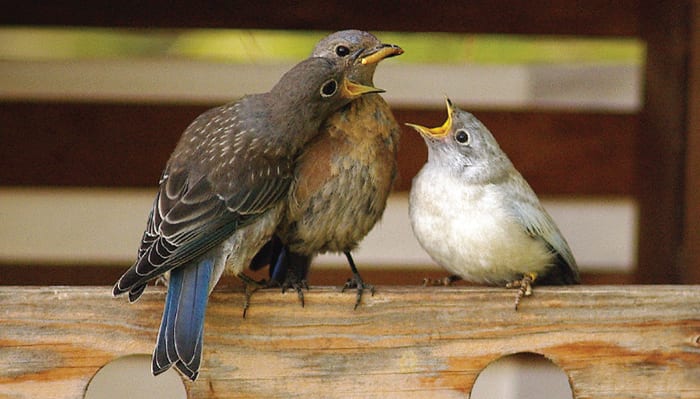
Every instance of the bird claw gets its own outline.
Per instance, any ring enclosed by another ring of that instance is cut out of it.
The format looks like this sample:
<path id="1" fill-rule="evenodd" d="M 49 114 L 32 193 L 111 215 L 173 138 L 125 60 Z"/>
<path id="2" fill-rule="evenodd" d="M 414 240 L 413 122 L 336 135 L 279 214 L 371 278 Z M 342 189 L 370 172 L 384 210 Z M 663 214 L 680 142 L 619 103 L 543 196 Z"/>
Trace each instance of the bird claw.
<path id="1" fill-rule="evenodd" d="M 266 288 L 269 284 L 264 280 L 258 281 L 242 273 L 236 276 L 244 282 L 245 290 L 245 297 L 242 316 L 244 318 L 246 317 L 247 311 L 250 306 L 250 300 L 253 293 L 262 288 Z"/>
<path id="2" fill-rule="evenodd" d="M 521 300 L 523 297 L 527 297 L 532 295 L 532 285 L 536 279 L 537 274 L 533 273 L 525 273 L 522 279 L 513 281 L 506 284 L 506 288 L 513 289 L 518 289 L 515 300 L 514 305 L 515 310 L 517 311 Z"/>
<path id="3" fill-rule="evenodd" d="M 286 275 L 285 279 L 280 285 L 283 294 L 289 289 L 293 288 L 296 292 L 302 307 L 306 306 L 305 305 L 303 289 L 309 290 L 308 283 L 306 279 L 300 279 L 293 271 L 289 270 Z"/>
<path id="4" fill-rule="evenodd" d="M 353 310 L 358 309 L 357 308 L 361 302 L 362 295 L 365 289 L 369 289 L 373 297 L 375 290 L 373 285 L 365 283 L 359 274 L 360 273 L 354 273 L 352 277 L 348 279 L 341 290 L 342 293 L 347 289 L 357 288 L 356 300 Z"/>
<path id="5" fill-rule="evenodd" d="M 438 279 L 424 278 L 422 285 L 423 287 L 432 286 L 449 286 L 453 283 L 457 281 L 461 280 L 461 277 L 455 275 L 451 275 Z"/>

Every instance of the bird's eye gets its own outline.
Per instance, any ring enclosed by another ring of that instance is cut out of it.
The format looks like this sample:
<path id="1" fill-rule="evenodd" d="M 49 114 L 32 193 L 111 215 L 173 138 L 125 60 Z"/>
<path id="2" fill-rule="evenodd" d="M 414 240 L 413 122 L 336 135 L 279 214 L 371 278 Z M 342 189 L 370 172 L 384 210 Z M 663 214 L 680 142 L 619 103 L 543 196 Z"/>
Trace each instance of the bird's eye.
<path id="1" fill-rule="evenodd" d="M 463 129 L 459 129 L 455 134 L 455 139 L 458 143 L 467 145 L 469 142 L 470 137 L 467 131 Z"/>
<path id="2" fill-rule="evenodd" d="M 338 45 L 335 49 L 335 53 L 340 57 L 344 57 L 348 55 L 350 53 L 350 49 L 346 46 L 342 45 Z"/>
<path id="3" fill-rule="evenodd" d="M 326 82 L 321 86 L 320 93 L 322 97 L 329 97 L 333 95 L 337 92 L 338 85 L 336 81 L 336 80 L 331 79 Z"/>

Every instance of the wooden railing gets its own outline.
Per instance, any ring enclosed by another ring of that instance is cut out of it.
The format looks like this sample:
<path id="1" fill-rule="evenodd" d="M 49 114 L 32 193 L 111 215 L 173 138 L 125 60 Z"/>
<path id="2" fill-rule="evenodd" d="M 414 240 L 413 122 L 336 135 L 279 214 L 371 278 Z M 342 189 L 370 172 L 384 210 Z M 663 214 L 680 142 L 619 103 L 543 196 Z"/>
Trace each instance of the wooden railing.
<path id="1" fill-rule="evenodd" d="M 488 364 L 506 355 L 525 352 L 538 353 L 555 362 L 568 376 L 575 398 L 700 398 L 700 286 L 613 286 L 537 287 L 533 296 L 525 300 L 517 313 L 513 309 L 513 291 L 496 288 L 453 287 L 379 287 L 373 297 L 366 296 L 358 310 L 352 311 L 354 293 L 340 293 L 337 288 L 313 287 L 306 295 L 306 307 L 300 307 L 294 294 L 281 295 L 276 289 L 256 292 L 246 319 L 241 316 L 244 295 L 238 289 L 214 292 L 207 312 L 203 366 L 197 382 L 185 384 L 190 398 L 286 398 L 290 397 L 433 398 L 469 397 L 475 379 Z M 107 363 L 128 354 L 151 354 L 160 319 L 164 293 L 162 287 L 148 290 L 138 303 L 130 305 L 122 298 L 113 298 L 108 287 L 0 287 L 0 398 L 81 398 L 92 376 Z"/>

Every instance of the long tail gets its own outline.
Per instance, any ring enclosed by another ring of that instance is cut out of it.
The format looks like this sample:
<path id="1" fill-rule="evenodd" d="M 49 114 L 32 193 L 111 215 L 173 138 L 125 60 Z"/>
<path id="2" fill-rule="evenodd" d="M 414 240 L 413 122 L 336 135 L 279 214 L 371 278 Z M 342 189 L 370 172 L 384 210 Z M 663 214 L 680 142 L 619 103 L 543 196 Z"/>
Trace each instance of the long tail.
<path id="1" fill-rule="evenodd" d="M 185 375 L 193 381 L 198 377 L 201 359 L 203 340 L 204 319 L 209 293 L 209 286 L 214 264 L 213 259 L 204 259 L 171 270 L 163 316 L 152 361 L 152 373 L 157 375 L 169 369 L 173 364 Z"/>

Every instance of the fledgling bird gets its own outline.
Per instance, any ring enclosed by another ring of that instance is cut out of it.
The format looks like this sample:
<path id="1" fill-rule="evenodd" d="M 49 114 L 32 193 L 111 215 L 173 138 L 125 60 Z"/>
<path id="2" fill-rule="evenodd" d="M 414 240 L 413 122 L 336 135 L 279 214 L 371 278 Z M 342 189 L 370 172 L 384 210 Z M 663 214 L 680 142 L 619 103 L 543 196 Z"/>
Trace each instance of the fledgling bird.
<path id="1" fill-rule="evenodd" d="M 272 235 L 280 220 L 293 175 L 294 161 L 301 148 L 318 132 L 322 122 L 333 112 L 361 95 L 381 91 L 375 88 L 356 84 L 346 78 L 353 62 L 314 57 L 301 62 L 285 74 L 268 93 L 248 95 L 235 102 L 211 109 L 198 117 L 187 127 L 165 167 L 134 265 L 123 274 L 113 288 L 114 296 L 128 292 L 131 303 L 140 297 L 149 281 L 164 275 L 169 281 L 162 320 L 152 360 L 152 372 L 156 376 L 174 365 L 191 380 L 197 379 L 201 361 L 205 310 L 209 294 L 224 272 L 248 280 L 242 272 L 260 248 Z"/>
<path id="2" fill-rule="evenodd" d="M 353 273 L 344 288 L 357 288 L 355 308 L 359 305 L 363 291 L 369 288 L 373 293 L 375 288 L 363 281 L 354 263 L 351 252 L 382 216 L 390 192 L 397 174 L 397 162 L 396 158 L 400 129 L 388 105 L 379 94 L 370 94 L 357 99 L 328 118 L 320 132 L 304 149 L 296 165 L 283 219 L 276 233 L 278 241 L 269 243 L 252 265 L 254 269 L 270 263 L 271 280 L 282 285 L 283 289 L 295 287 L 303 306 L 302 287 L 307 287 L 305 279 L 312 259 L 318 254 L 329 252 L 343 252 Z M 351 71 L 350 78 L 360 84 L 372 86 L 377 63 L 386 58 L 402 54 L 403 50 L 396 45 L 384 44 L 367 31 L 347 30 L 333 33 L 320 41 L 313 50 L 312 56 L 340 60 L 360 51 L 359 66 Z"/>
<path id="3" fill-rule="evenodd" d="M 440 127 L 430 128 L 408 123 L 423 136 L 428 148 L 428 161 L 413 180 L 409 200 L 409 215 L 413 230 L 420 244 L 436 262 L 453 274 L 447 281 L 462 280 L 518 288 L 515 304 L 516 311 L 522 297 L 532 295 L 532 284 L 579 284 L 578 267 L 569 246 L 550 216 L 542 206 L 534 192 L 501 149 L 490 131 L 473 115 L 458 108 L 446 99 L 448 115 L 446 122 Z"/>

